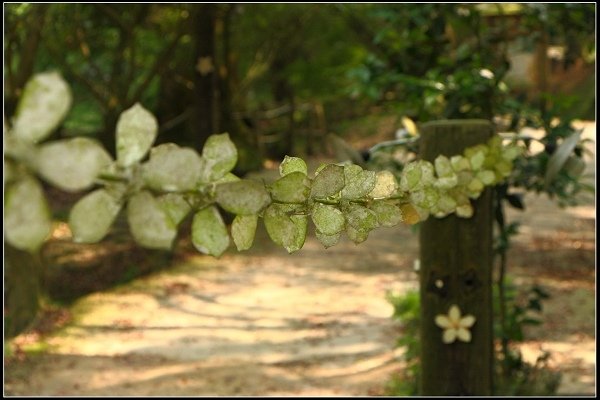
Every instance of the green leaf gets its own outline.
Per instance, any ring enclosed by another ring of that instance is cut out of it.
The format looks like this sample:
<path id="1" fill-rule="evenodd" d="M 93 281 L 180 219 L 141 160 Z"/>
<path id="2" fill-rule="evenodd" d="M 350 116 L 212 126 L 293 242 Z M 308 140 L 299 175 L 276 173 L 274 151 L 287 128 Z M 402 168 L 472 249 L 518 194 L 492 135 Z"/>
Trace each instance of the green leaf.
<path id="1" fill-rule="evenodd" d="M 271 185 L 270 190 L 273 200 L 286 203 L 303 203 L 308 199 L 310 192 L 310 187 L 311 183 L 309 178 L 304 174 L 300 172 L 292 172 L 280 178 Z"/>
<path id="2" fill-rule="evenodd" d="M 469 202 L 468 204 L 459 205 L 456 209 L 456 215 L 462 218 L 470 218 L 474 215 L 473 214 L 474 211 L 472 206 Z"/>
<path id="3" fill-rule="evenodd" d="M 314 198 L 323 198 L 334 195 L 340 192 L 345 187 L 344 167 L 333 164 L 329 164 L 320 170 L 313 180 L 310 196 Z"/>
<path id="4" fill-rule="evenodd" d="M 153 148 L 150 152 L 150 157 L 148 162 L 144 164 L 143 169 L 144 180 L 149 188 L 162 191 L 186 191 L 194 189 L 201 176 L 201 170 L 203 166 L 200 156 L 192 148 L 182 148 L 172 143 L 166 143 Z"/>
<path id="5" fill-rule="evenodd" d="M 365 207 L 354 204 L 352 204 L 345 210 L 345 214 L 347 225 L 351 226 L 355 229 L 360 231 L 364 231 L 368 232 L 377 227 L 378 225 L 377 215 L 372 211 Z"/>
<path id="6" fill-rule="evenodd" d="M 159 249 L 170 249 L 176 236 L 177 232 L 176 226 L 157 200 L 148 191 L 142 191 L 133 195 L 129 200 L 127 208 L 127 214 L 130 230 L 136 242 L 144 247 Z"/>
<path id="7" fill-rule="evenodd" d="M 495 181 L 495 173 L 492 171 L 486 170 L 482 170 L 477 173 L 476 176 L 483 184 L 488 186 L 493 184 Z"/>
<path id="8" fill-rule="evenodd" d="M 69 225 L 73 234 L 73 241 L 79 243 L 95 243 L 100 241 L 105 237 L 121 208 L 121 204 L 119 200 L 103 189 L 99 189 L 88 194 L 77 202 L 72 209 L 69 216 Z"/>
<path id="9" fill-rule="evenodd" d="M 580 139 L 581 131 L 576 131 L 566 138 L 563 141 L 559 147 L 557 148 L 548 161 L 544 180 L 546 189 L 551 184 L 562 168 L 575 148 Z"/>
<path id="10" fill-rule="evenodd" d="M 278 204 L 272 204 L 265 210 L 264 217 L 264 224 L 271 239 L 277 244 L 285 248 L 290 253 L 301 249 L 304 243 L 306 236 L 308 219 L 306 215 L 287 215 L 286 208 Z"/>
<path id="11" fill-rule="evenodd" d="M 27 176 L 15 182 L 7 188 L 4 207 L 4 229 L 5 239 L 13 246 L 19 249 L 34 252 L 38 250 L 50 232 L 51 228 L 51 223 L 50 214 L 41 185 L 32 177 Z"/>
<path id="12" fill-rule="evenodd" d="M 233 240 L 239 252 L 251 248 L 253 243 L 256 231 L 258 219 L 258 215 L 237 215 L 232 224 L 231 229 Z"/>
<path id="13" fill-rule="evenodd" d="M 380 171 L 376 173 L 376 181 L 375 186 L 369 194 L 369 196 L 376 199 L 389 197 L 395 193 L 397 189 L 398 185 L 395 176 L 389 171 Z"/>
<path id="14" fill-rule="evenodd" d="M 205 163 L 203 170 L 203 181 L 210 182 L 220 179 L 233 169 L 237 161 L 238 153 L 235 144 L 231 141 L 228 133 L 222 133 L 224 134 L 212 135 L 207 139 L 202 152 L 202 157 Z"/>
<path id="15" fill-rule="evenodd" d="M 191 205 L 186 200 L 183 195 L 174 193 L 168 193 L 155 198 L 161 207 L 163 209 L 174 225 L 178 225 L 189 213 L 191 210 Z"/>
<path id="16" fill-rule="evenodd" d="M 426 186 L 432 185 L 435 181 L 434 176 L 434 168 L 432 164 L 423 160 L 418 160 L 418 161 L 409 163 L 403 170 L 401 175 L 400 186 L 401 190 L 410 192 L 421 189 Z"/>
<path id="17" fill-rule="evenodd" d="M 71 92 L 68 85 L 58 72 L 47 72 L 34 75 L 26 84 L 20 101 L 16 111 L 16 116 L 13 122 L 12 130 L 12 134 L 30 142 L 38 142 L 48 136 L 59 124 L 66 116 L 71 106 L 72 100 Z"/>
<path id="18" fill-rule="evenodd" d="M 296 157 L 291 157 L 286 155 L 283 161 L 279 167 L 280 176 L 284 176 L 294 172 L 300 172 L 307 176 L 308 170 L 305 161 L 300 158 Z"/>
<path id="19" fill-rule="evenodd" d="M 451 156 L 450 161 L 451 165 L 454 172 L 457 173 L 455 172 L 467 171 L 471 169 L 471 166 L 467 158 L 466 158 L 461 155 Z"/>
<path id="20" fill-rule="evenodd" d="M 216 190 L 216 200 L 222 208 L 231 213 L 243 215 L 251 215 L 256 214 L 268 205 L 271 201 L 269 194 L 262 183 L 249 180 L 240 180 L 238 181 L 225 183 L 217 185 Z"/>
<path id="21" fill-rule="evenodd" d="M 116 126 L 116 146 L 117 162 L 120 166 L 127 167 L 139 162 L 147 153 L 156 138 L 158 130 L 158 124 L 156 118 L 140 104 L 136 103 L 135 105 L 121 113 Z"/>
<path id="22" fill-rule="evenodd" d="M 434 207 L 437 203 L 440 196 L 438 190 L 432 187 L 426 187 L 419 190 L 414 191 L 410 194 L 410 198 L 412 203 L 418 206 L 426 209 L 430 209 Z"/>
<path id="23" fill-rule="evenodd" d="M 218 257 L 228 248 L 230 241 L 226 226 L 219 212 L 215 206 L 211 206 L 201 210 L 194 215 L 192 226 L 192 242 L 197 250 L 205 254 L 209 254 Z"/>
<path id="24" fill-rule="evenodd" d="M 343 231 L 345 226 L 345 219 L 343 214 L 340 210 L 333 206 L 319 203 L 315 203 L 312 210 L 312 219 L 318 232 L 329 236 L 334 235 Z"/>
<path id="25" fill-rule="evenodd" d="M 316 231 L 316 236 L 320 243 L 326 248 L 328 248 L 333 246 L 338 243 L 341 236 L 341 233 L 337 233 L 332 235 L 327 235 L 318 231 Z"/>
<path id="26" fill-rule="evenodd" d="M 346 233 L 349 239 L 352 241 L 356 244 L 362 243 L 363 242 L 368 238 L 369 232 L 370 231 L 366 231 L 357 229 L 350 225 L 347 225 L 346 229 Z"/>
<path id="27" fill-rule="evenodd" d="M 218 184 L 232 182 L 240 181 L 242 179 L 232 173 L 228 173 L 223 176 L 223 177 L 218 179 L 213 182 L 216 184 Z"/>
<path id="28" fill-rule="evenodd" d="M 370 208 L 376 215 L 379 226 L 392 227 L 398 224 L 402 219 L 402 214 L 400 210 L 396 205 L 391 202 L 387 201 L 377 201 L 372 204 Z"/>
<path id="29" fill-rule="evenodd" d="M 342 198 L 347 199 L 356 199 L 364 197 L 374 189 L 376 182 L 376 173 L 373 171 L 361 170 L 359 171 L 351 165 L 344 168 L 345 182 L 345 187 L 342 189 L 341 194 Z"/>
<path id="30" fill-rule="evenodd" d="M 39 174 L 50 183 L 66 191 L 75 191 L 87 189 L 93 185 L 100 171 L 112 162 L 111 157 L 97 141 L 87 138 L 71 138 L 73 139 L 58 140 L 42 145 L 37 153 L 36 168 Z"/>
<path id="31" fill-rule="evenodd" d="M 438 177 L 445 177 L 449 176 L 454 175 L 454 171 L 452 167 L 451 161 L 444 155 L 439 155 L 434 161 L 435 171 Z"/>
<path id="32" fill-rule="evenodd" d="M 477 170 L 481 168 L 482 167 L 485 160 L 485 155 L 484 151 L 478 150 L 480 151 L 476 151 L 472 152 L 470 156 L 468 156 L 469 161 L 473 170 Z"/>

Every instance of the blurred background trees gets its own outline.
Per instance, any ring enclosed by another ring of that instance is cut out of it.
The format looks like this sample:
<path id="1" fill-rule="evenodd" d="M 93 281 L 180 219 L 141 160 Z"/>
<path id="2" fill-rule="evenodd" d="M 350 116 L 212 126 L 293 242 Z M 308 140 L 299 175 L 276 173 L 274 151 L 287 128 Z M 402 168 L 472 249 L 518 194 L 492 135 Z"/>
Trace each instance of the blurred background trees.
<path id="1" fill-rule="evenodd" d="M 72 84 L 76 98 L 73 109 L 58 136 L 88 135 L 97 137 L 113 152 L 114 128 L 118 114 L 138 101 L 158 115 L 161 131 L 159 142 L 171 141 L 200 148 L 209 134 L 228 131 L 242 150 L 240 169 L 245 171 L 259 167 L 263 157 L 281 158 L 285 154 L 310 153 L 317 151 L 315 140 L 329 131 L 344 135 L 352 121 L 359 122 L 367 116 L 408 116 L 419 122 L 439 118 L 483 117 L 488 119 L 504 111 L 500 106 L 506 96 L 513 95 L 527 102 L 548 102 L 547 93 L 576 95 L 571 108 L 579 118 L 593 117 L 595 45 L 594 20 L 596 6 L 589 4 L 139 4 L 5 4 L 5 117 L 10 118 L 25 82 L 35 72 L 58 68 Z M 400 120 L 394 119 L 390 134 L 398 127 Z"/>

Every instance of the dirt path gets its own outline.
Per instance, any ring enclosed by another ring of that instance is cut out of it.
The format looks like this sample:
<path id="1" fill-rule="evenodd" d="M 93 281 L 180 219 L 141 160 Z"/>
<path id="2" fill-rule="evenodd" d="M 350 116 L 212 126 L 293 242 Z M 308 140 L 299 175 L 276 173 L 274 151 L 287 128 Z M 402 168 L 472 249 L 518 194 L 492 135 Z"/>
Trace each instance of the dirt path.
<path id="1" fill-rule="evenodd" d="M 289 255 L 273 245 L 260 229 L 254 249 L 242 254 L 231 251 L 218 260 L 198 255 L 182 259 L 172 269 L 143 278 L 121 287 L 81 298 L 72 309 L 74 320 L 65 327 L 42 338 L 45 351 L 5 366 L 5 394 L 46 396 L 65 395 L 93 396 L 102 395 L 304 395 L 379 395 L 393 372 L 402 367 L 401 350 L 393 347 L 401 327 L 390 319 L 392 308 L 384 298 L 386 290 L 403 291 L 417 287 L 417 278 L 411 267 L 418 253 L 417 239 L 406 226 L 374 231 L 366 242 L 358 246 L 346 241 L 326 251 L 310 236 L 300 253 Z M 551 365 L 564 373 L 560 394 L 593 394 L 595 389 L 595 284 L 595 206 L 591 204 L 565 211 L 545 199 L 530 196 L 531 212 L 510 214 L 524 223 L 511 254 L 511 272 L 518 287 L 540 283 L 553 295 L 544 305 L 544 325 L 527 333 L 531 339 L 522 345 L 525 358 L 534 359 L 543 350 L 552 351 Z M 23 343 L 29 341 L 26 336 L 18 339 Z"/>
<path id="2" fill-rule="evenodd" d="M 315 239 L 310 238 L 301 252 L 290 256 L 267 241 L 264 232 L 260 232 L 259 245 L 244 256 L 231 252 L 217 260 L 202 256 L 193 256 L 168 272 L 141 279 L 122 288 L 89 296 L 78 302 L 73 311 L 77 317 L 73 324 L 61 332 L 46 339 L 52 351 L 35 361 L 30 378 L 25 381 L 8 381 L 8 389 L 14 394 L 65 395 L 164 395 L 168 394 L 245 395 L 276 394 L 357 395 L 380 389 L 398 363 L 393 345 L 397 335 L 396 325 L 390 320 L 391 306 L 383 299 L 387 289 L 404 290 L 417 285 L 411 269 L 417 243 L 405 227 L 374 233 L 369 246 L 356 246 L 348 241 L 324 252 Z"/>

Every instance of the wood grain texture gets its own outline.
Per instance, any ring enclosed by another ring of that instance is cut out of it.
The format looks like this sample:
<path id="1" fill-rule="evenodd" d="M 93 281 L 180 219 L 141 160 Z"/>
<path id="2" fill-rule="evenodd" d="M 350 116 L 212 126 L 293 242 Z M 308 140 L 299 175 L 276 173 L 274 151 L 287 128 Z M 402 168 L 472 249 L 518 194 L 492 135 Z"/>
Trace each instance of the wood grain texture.
<path id="1" fill-rule="evenodd" d="M 422 367 L 421 394 L 446 396 L 473 395 L 491 395 L 493 355 L 492 306 L 492 259 L 493 255 L 492 240 L 492 191 L 488 187 L 473 204 L 475 212 L 472 218 L 466 219 L 457 217 L 453 214 L 441 219 L 431 217 L 422 223 L 420 229 L 420 252 L 421 340 L 422 346 L 421 363 Z M 486 142 L 493 134 L 492 124 L 485 120 L 447 120 L 428 123 L 422 126 L 420 155 L 422 159 L 432 162 L 440 154 L 448 156 L 461 154 L 466 147 Z M 442 341 L 443 330 L 435 324 L 434 319 L 437 314 L 447 314 L 452 304 L 458 305 L 463 315 L 470 314 L 476 316 L 476 324 L 471 328 L 472 338 L 471 343 L 457 341 L 446 345 Z"/>

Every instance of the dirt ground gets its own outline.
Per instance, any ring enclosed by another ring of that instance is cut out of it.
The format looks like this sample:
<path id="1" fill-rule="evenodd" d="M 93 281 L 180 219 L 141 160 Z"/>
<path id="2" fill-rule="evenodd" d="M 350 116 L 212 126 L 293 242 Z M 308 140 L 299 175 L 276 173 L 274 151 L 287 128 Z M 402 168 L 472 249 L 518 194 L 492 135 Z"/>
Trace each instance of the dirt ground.
<path id="1" fill-rule="evenodd" d="M 391 376 L 402 368 L 402 349 L 394 349 L 395 340 L 402 332 L 401 324 L 391 319 L 392 307 L 385 299 L 385 291 L 404 292 L 418 287 L 413 262 L 418 256 L 417 238 L 407 226 L 374 230 L 366 242 L 357 246 L 347 240 L 325 251 L 312 235 L 300 252 L 290 255 L 270 242 L 261 228 L 253 249 L 242 254 L 231 250 L 219 259 L 184 252 L 177 257 L 173 267 L 107 291 L 84 296 L 68 309 L 59 311 L 55 328 L 43 333 L 27 331 L 13 341 L 27 352 L 5 359 L 5 395 L 54 396 L 200 395 L 325 396 L 380 395 Z M 561 209 L 544 197 L 530 195 L 526 198 L 527 212 L 510 211 L 509 219 L 522 221 L 522 228 L 509 255 L 509 272 L 515 284 L 522 290 L 537 282 L 552 295 L 544 304 L 543 325 L 528 331 L 527 340 L 521 346 L 525 359 L 534 360 L 544 349 L 552 353 L 550 365 L 563 373 L 559 394 L 595 394 L 595 205 L 591 203 L 570 209 Z M 595 172 L 595 162 L 587 170 Z"/>

